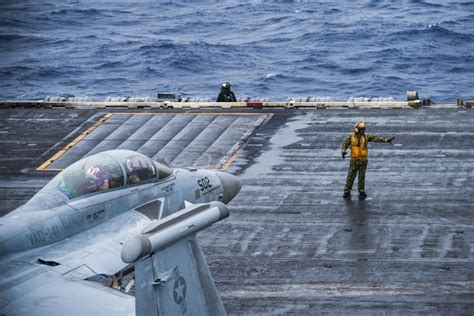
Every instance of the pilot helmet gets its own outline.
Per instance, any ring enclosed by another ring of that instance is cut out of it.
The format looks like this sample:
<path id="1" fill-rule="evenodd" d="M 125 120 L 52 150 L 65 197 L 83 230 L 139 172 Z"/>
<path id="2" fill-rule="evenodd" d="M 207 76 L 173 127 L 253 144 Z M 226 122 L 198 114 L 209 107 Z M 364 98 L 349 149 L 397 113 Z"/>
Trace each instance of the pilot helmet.
<path id="1" fill-rule="evenodd" d="M 148 159 L 143 159 L 143 157 L 137 156 L 132 156 L 126 159 L 126 167 L 129 172 L 135 172 L 141 169 L 153 169 L 153 164 L 152 166 L 151 161 L 146 160 Z"/>
<path id="2" fill-rule="evenodd" d="M 360 121 L 356 123 L 354 130 L 357 133 L 365 133 L 365 123 L 362 121 Z"/>
<path id="3" fill-rule="evenodd" d="M 90 166 L 86 171 L 86 177 L 88 180 L 97 181 L 98 181 L 100 176 L 101 170 L 96 166 Z"/>
<path id="4" fill-rule="evenodd" d="M 133 172 L 134 170 L 134 168 L 132 160 L 129 158 L 127 158 L 126 161 L 126 165 L 127 169 L 129 172 Z"/>
<path id="5" fill-rule="evenodd" d="M 230 90 L 231 86 L 232 85 L 228 82 L 224 82 L 223 84 L 222 82 L 222 89 L 225 90 Z"/>

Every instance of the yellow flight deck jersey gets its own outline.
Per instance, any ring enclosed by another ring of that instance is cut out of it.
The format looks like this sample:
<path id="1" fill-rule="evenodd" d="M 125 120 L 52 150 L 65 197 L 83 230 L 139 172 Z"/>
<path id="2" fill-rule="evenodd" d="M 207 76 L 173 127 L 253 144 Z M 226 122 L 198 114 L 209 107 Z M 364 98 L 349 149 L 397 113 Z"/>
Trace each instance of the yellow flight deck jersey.
<path id="1" fill-rule="evenodd" d="M 364 160 L 364 161 L 368 160 L 368 142 L 387 142 L 386 138 L 373 135 L 368 136 L 368 133 L 363 134 L 359 135 L 356 133 L 351 133 L 342 143 L 342 152 L 345 152 L 347 148 L 351 148 L 351 160 Z"/>

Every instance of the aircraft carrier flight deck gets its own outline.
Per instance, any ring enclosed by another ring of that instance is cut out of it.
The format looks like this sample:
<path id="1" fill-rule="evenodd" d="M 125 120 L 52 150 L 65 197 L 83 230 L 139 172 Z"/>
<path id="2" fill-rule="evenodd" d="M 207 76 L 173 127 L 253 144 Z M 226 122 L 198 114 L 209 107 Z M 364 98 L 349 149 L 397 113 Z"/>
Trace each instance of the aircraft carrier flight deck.
<path id="1" fill-rule="evenodd" d="M 238 176 L 242 181 L 242 190 L 229 205 L 230 217 L 197 235 L 228 314 L 405 314 L 409 313 L 442 314 L 472 314 L 474 310 L 474 113 L 471 109 L 451 108 L 351 109 L 280 109 L 270 108 L 202 109 L 136 109 L 2 108 L 0 120 L 0 198 L 0 216 L 5 214 L 24 203 L 64 167 L 84 156 L 104 150 L 119 148 L 137 150 L 173 167 L 194 167 L 224 170 Z M 341 158 L 341 143 L 359 120 L 366 121 L 368 134 L 396 137 L 393 144 L 371 144 L 366 183 L 367 200 L 358 200 L 354 189 L 350 201 L 342 198 L 349 160 Z"/>

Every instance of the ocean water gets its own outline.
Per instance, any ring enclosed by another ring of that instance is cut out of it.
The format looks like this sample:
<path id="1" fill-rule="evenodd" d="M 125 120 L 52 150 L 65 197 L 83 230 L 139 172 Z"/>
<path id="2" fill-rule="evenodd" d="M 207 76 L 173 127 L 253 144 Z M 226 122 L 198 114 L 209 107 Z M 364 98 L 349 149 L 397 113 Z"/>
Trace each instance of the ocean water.
<path id="1" fill-rule="evenodd" d="M 329 96 L 336 100 L 345 100 L 351 96 L 393 97 L 404 100 L 406 90 L 418 90 L 422 98 L 431 98 L 436 102 L 454 102 L 457 97 L 474 98 L 474 2 L 452 1 L 263 1 L 102 1 L 82 0 L 42 1 L 0 0 L 0 99 L 41 99 L 49 95 L 89 96 L 92 100 L 104 100 L 108 96 L 155 96 L 156 92 L 175 92 L 184 96 L 216 98 L 222 81 L 231 81 L 237 97 L 268 97 L 274 100 L 283 100 L 291 96 Z"/>

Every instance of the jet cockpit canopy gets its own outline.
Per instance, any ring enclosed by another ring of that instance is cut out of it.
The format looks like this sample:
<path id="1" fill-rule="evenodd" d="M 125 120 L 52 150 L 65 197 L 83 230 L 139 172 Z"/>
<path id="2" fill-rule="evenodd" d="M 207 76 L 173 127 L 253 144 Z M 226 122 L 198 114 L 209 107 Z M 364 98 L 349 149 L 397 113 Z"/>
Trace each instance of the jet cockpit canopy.
<path id="1" fill-rule="evenodd" d="M 70 165 L 49 182 L 37 195 L 44 193 L 50 195 L 59 191 L 68 199 L 72 199 L 89 194 L 127 186 L 153 182 L 166 178 L 172 174 L 172 169 L 140 153 L 128 150 L 110 150 L 84 158 Z M 34 196 L 32 200 L 36 200 Z"/>

